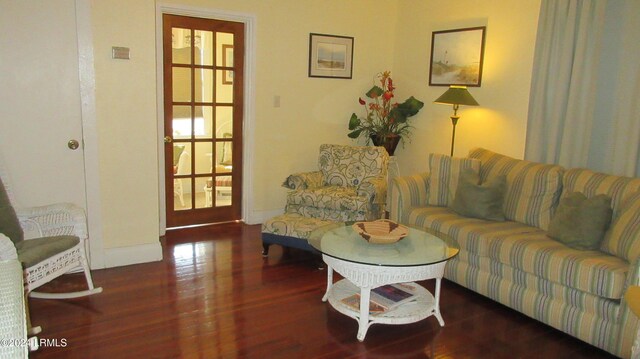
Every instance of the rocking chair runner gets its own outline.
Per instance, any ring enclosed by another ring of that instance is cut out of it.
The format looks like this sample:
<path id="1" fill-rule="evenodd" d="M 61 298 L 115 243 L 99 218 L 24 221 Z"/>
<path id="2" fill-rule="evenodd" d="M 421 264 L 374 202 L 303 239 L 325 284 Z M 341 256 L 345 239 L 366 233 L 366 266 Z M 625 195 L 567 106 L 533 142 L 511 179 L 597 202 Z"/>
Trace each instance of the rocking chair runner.
<path id="1" fill-rule="evenodd" d="M 87 234 L 86 218 L 83 210 L 71 204 L 56 204 L 47 206 L 19 209 L 14 209 L 10 203 L 14 203 L 10 189 L 7 185 L 7 176 L 0 162 L 0 232 L 8 236 L 15 246 L 19 259 L 25 270 L 25 288 L 31 298 L 64 299 L 80 297 L 95 294 L 102 292 L 102 288 L 95 288 L 92 280 L 85 249 Z M 46 283 L 75 269 L 83 269 L 88 289 L 80 291 L 67 293 L 51 293 L 35 292 L 34 290 Z"/>

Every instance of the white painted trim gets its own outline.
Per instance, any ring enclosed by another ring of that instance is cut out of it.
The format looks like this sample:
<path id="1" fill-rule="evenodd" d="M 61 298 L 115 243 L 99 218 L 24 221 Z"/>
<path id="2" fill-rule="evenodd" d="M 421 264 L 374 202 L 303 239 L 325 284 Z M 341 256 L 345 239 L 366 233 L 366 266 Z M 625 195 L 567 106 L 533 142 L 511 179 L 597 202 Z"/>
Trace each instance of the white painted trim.
<path id="1" fill-rule="evenodd" d="M 163 259 L 161 243 L 159 241 L 155 243 L 126 247 L 110 248 L 105 250 L 105 267 L 108 268 L 143 263 L 159 261 Z"/>
<path id="2" fill-rule="evenodd" d="M 94 65 L 92 26 L 91 20 L 92 16 L 90 0 L 75 0 L 77 44 L 78 48 L 79 76 L 81 104 L 82 132 L 84 156 L 85 189 L 86 207 L 88 223 L 90 264 L 92 269 L 105 268 L 105 257 L 103 245 L 99 168 L 99 157 L 95 91 L 96 85 L 96 77 Z"/>
<path id="3" fill-rule="evenodd" d="M 254 212 L 250 210 L 253 206 L 253 158 L 254 149 L 255 99 L 256 43 L 257 18 L 255 14 L 242 13 L 223 10 L 164 3 L 156 3 L 156 27 L 157 85 L 158 138 L 159 166 L 159 222 L 161 235 L 166 234 L 166 204 L 164 170 L 164 122 L 163 89 L 162 14 L 170 14 L 222 20 L 240 22 L 245 24 L 244 108 L 243 137 L 243 184 L 242 217 L 246 223 L 258 223 L 254 218 Z"/>

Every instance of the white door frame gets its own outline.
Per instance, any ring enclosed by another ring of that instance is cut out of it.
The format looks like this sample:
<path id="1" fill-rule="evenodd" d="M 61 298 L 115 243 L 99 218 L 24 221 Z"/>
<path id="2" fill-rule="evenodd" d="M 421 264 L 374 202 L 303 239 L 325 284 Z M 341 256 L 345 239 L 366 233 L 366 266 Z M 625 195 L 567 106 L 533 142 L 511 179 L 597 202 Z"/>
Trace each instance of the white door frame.
<path id="1" fill-rule="evenodd" d="M 95 95 L 96 81 L 93 46 L 91 5 L 90 0 L 75 0 L 76 16 L 76 29 L 77 37 L 80 92 L 81 102 L 82 136 L 84 155 L 85 191 L 87 219 L 88 223 L 90 264 L 92 269 L 101 269 L 106 267 L 103 239 L 100 190 L 98 144 L 96 109 L 96 99 Z"/>
<path id="2" fill-rule="evenodd" d="M 163 80 L 163 53 L 162 14 L 168 14 L 240 22 L 245 24 L 244 100 L 243 115 L 243 169 L 242 200 L 242 219 L 247 223 L 252 224 L 257 222 L 251 217 L 253 204 L 253 189 L 252 180 L 254 143 L 255 103 L 256 34 L 256 16 L 252 14 L 233 12 L 222 10 L 163 3 L 156 3 L 156 44 L 157 66 L 157 108 L 158 138 L 159 214 L 160 235 L 164 235 L 166 231 L 166 212 L 164 146 L 164 104 L 162 99 L 164 95 Z"/>

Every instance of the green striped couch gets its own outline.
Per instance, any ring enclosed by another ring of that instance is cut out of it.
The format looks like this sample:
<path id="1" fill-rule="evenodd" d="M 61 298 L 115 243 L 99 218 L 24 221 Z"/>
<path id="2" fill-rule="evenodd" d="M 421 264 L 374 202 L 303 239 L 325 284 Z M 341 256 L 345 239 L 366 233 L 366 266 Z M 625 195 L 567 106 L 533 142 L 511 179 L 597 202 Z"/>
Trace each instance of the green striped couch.
<path id="1" fill-rule="evenodd" d="M 389 207 L 391 219 L 401 223 L 446 234 L 456 241 L 460 248 L 460 254 L 448 262 L 445 274 L 446 278 L 595 346 L 621 357 L 630 357 L 632 345 L 638 330 L 638 320 L 630 311 L 623 297 L 627 287 L 639 284 L 640 262 L 640 178 L 620 177 L 598 173 L 585 169 L 565 169 L 559 166 L 535 163 L 511 158 L 483 149 L 473 149 L 468 157 L 480 161 L 480 176 L 483 181 L 494 176 L 506 175 L 507 185 L 503 208 L 507 222 L 495 222 L 463 217 L 444 206 L 427 206 L 430 193 L 430 173 L 394 178 Z M 583 192 L 588 198 L 603 192 L 612 198 L 613 215 L 611 224 L 599 251 L 583 251 L 570 248 L 548 237 L 546 232 L 559 200 L 564 194 L 576 191 Z"/>

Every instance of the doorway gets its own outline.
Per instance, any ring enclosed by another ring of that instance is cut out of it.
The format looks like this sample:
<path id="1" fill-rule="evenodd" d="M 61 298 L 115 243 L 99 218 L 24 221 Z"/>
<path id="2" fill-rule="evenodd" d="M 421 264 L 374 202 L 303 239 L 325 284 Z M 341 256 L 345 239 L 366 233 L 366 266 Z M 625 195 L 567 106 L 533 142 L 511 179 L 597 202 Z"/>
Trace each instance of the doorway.
<path id="1" fill-rule="evenodd" d="M 244 66 L 244 23 L 165 14 L 163 18 L 163 32 L 164 132 L 166 213 L 167 227 L 175 227 L 237 220 L 241 219 L 242 187 L 242 178 Z"/>

